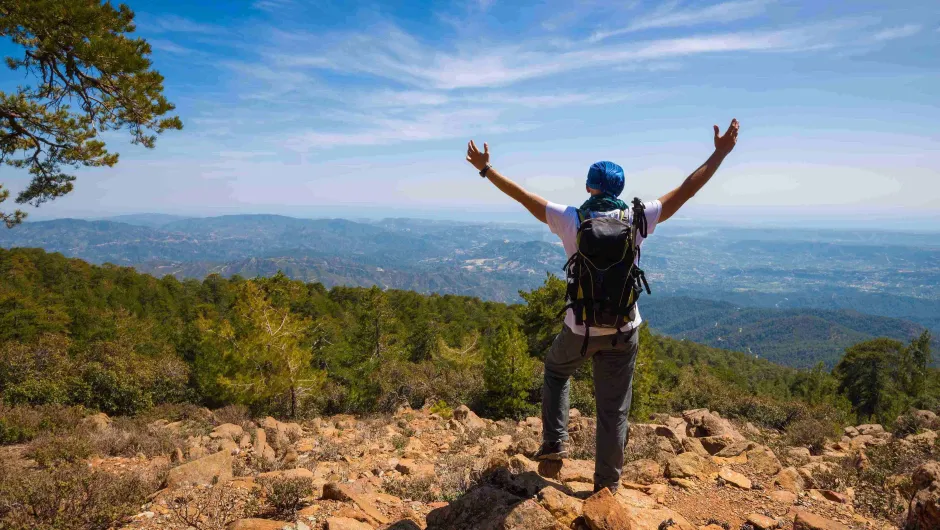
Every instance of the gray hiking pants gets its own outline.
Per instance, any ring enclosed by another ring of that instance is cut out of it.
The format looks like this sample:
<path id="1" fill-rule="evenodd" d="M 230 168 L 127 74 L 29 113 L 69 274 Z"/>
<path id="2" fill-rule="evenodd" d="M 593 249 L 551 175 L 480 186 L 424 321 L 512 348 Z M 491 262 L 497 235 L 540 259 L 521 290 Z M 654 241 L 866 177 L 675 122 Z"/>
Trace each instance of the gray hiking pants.
<path id="1" fill-rule="evenodd" d="M 628 416 L 631 404 L 633 377 L 639 342 L 639 333 L 635 330 L 619 338 L 616 346 L 612 345 L 613 335 L 591 336 L 585 354 L 581 355 L 584 337 L 576 334 L 565 325 L 562 332 L 557 335 L 545 360 L 545 369 L 542 402 L 543 441 L 549 443 L 568 440 L 568 433 L 570 376 L 590 357 L 593 363 L 593 376 L 597 414 L 596 449 L 594 483 L 597 488 L 608 487 L 613 489 L 619 486 L 628 434 Z"/>

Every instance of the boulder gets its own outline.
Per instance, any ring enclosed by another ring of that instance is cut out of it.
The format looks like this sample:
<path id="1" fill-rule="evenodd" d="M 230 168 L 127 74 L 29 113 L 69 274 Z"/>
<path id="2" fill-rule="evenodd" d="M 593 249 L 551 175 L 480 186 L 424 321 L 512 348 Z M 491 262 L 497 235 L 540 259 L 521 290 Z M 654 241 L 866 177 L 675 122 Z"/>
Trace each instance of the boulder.
<path id="1" fill-rule="evenodd" d="M 374 530 L 372 526 L 352 518 L 346 517 L 329 517 L 326 522 L 325 530 Z"/>
<path id="2" fill-rule="evenodd" d="M 491 528 L 501 530 L 564 530 L 564 526 L 557 522 L 550 512 L 533 499 L 528 499 L 511 507 L 508 513 L 497 519 L 486 528 Z"/>
<path id="3" fill-rule="evenodd" d="M 233 459 L 230 453 L 222 451 L 186 463 L 169 470 L 166 480 L 166 487 L 176 488 L 186 484 L 203 484 L 208 485 L 226 482 L 232 478 L 232 469 Z"/>
<path id="4" fill-rule="evenodd" d="M 804 487 L 804 481 L 797 469 L 793 467 L 788 467 L 780 470 L 773 478 L 773 484 L 782 489 L 795 494 L 800 493 Z"/>
<path id="5" fill-rule="evenodd" d="M 912 478 L 913 486 L 916 492 L 909 505 L 907 523 L 910 529 L 923 530 L 940 528 L 940 462 L 931 461 L 922 465 L 914 471 Z"/>
<path id="6" fill-rule="evenodd" d="M 499 525 L 505 517 L 521 499 L 510 493 L 488 485 L 484 485 L 473 489 L 453 502 L 435 509 L 428 513 L 426 518 L 427 530 L 462 530 L 493 529 L 504 528 Z"/>
<path id="7" fill-rule="evenodd" d="M 209 435 L 212 439 L 222 439 L 237 440 L 244 432 L 243 428 L 237 424 L 226 423 L 215 427 Z"/>
<path id="8" fill-rule="evenodd" d="M 794 518 L 793 526 L 793 530 L 850 530 L 849 527 L 841 523 L 804 511 L 797 511 Z"/>
<path id="9" fill-rule="evenodd" d="M 540 504 L 559 522 L 567 528 L 570 528 L 573 523 L 582 513 L 583 502 L 576 498 L 566 495 L 554 487 L 545 487 L 538 493 L 537 497 Z"/>
<path id="10" fill-rule="evenodd" d="M 777 502 L 782 504 L 786 506 L 790 506 L 796 503 L 797 499 L 797 495 L 792 492 L 783 490 L 779 490 L 768 493 L 768 497 Z"/>
<path id="11" fill-rule="evenodd" d="M 864 424 L 856 427 L 857 430 L 860 435 L 877 435 L 885 433 L 883 426 L 879 424 Z"/>
<path id="12" fill-rule="evenodd" d="M 726 482 L 734 486 L 744 490 L 750 490 L 752 487 L 752 482 L 746 476 L 727 467 L 723 467 L 719 472 L 719 477 Z"/>
<path id="13" fill-rule="evenodd" d="M 585 460 L 564 460 L 557 476 L 558 480 L 565 482 L 593 482 L 594 472 L 595 465 L 593 461 Z"/>
<path id="14" fill-rule="evenodd" d="M 660 465 L 655 460 L 647 459 L 641 459 L 626 464 L 623 469 L 622 474 L 622 481 L 631 482 L 648 485 L 653 483 L 663 476 L 663 471 Z"/>
<path id="15" fill-rule="evenodd" d="M 107 430 L 111 425 L 111 420 L 109 416 L 103 412 L 84 417 L 80 422 L 80 426 L 92 432 L 101 432 Z"/>
<path id="16" fill-rule="evenodd" d="M 756 530 L 772 530 L 778 527 L 778 523 L 776 519 L 757 513 L 752 513 L 746 516 L 747 523 L 751 525 Z"/>
<path id="17" fill-rule="evenodd" d="M 266 519 L 254 518 L 247 518 L 234 521 L 227 526 L 225 530 L 281 530 L 286 526 L 292 525 L 291 523 Z M 371 527 L 366 526 L 370 530 L 372 530 Z"/>
<path id="18" fill-rule="evenodd" d="M 666 466 L 665 476 L 669 478 L 699 478 L 704 479 L 717 472 L 717 467 L 709 460 L 692 452 L 687 452 L 670 459 Z"/>
<path id="19" fill-rule="evenodd" d="M 583 518 L 591 530 L 633 530 L 633 525 L 628 516 L 627 512 L 621 504 L 617 502 L 608 489 L 604 488 L 587 499 L 583 505 Z"/>
<path id="20" fill-rule="evenodd" d="M 682 447 L 685 452 L 690 452 L 696 454 L 700 456 L 707 457 L 711 455 L 708 452 L 704 447 L 700 440 L 696 438 L 686 438 L 682 440 Z"/>
<path id="21" fill-rule="evenodd" d="M 683 417 L 688 424 L 687 429 L 687 435 L 700 438 L 702 437 L 727 436 L 737 440 L 744 440 L 744 438 L 731 424 L 728 420 L 719 417 L 717 414 L 706 409 L 696 409 L 683 412 Z"/>
<path id="22" fill-rule="evenodd" d="M 763 475 L 771 476 L 775 475 L 781 470 L 782 466 L 774 453 L 767 447 L 760 446 L 746 452 L 749 467 L 756 473 Z"/>
<path id="23" fill-rule="evenodd" d="M 325 500 L 334 500 L 346 502 L 353 502 L 367 515 L 374 520 L 382 524 L 387 524 L 389 520 L 372 502 L 368 497 L 356 491 L 351 484 L 339 483 L 332 482 L 324 485 L 322 497 Z"/>
<path id="24" fill-rule="evenodd" d="M 415 476 L 433 476 L 435 473 L 435 468 L 434 464 L 428 463 L 419 463 L 407 458 L 401 458 L 395 468 L 395 469 L 404 475 Z"/>
<path id="25" fill-rule="evenodd" d="M 918 427 L 922 429 L 934 429 L 932 430 L 940 429 L 940 417 L 934 412 L 927 410 L 918 410 L 911 412 Z"/>
<path id="26" fill-rule="evenodd" d="M 483 430 L 486 426 L 485 422 L 477 415 L 465 405 L 461 405 L 454 409 L 453 414 L 454 419 L 459 422 L 467 428 L 473 430 Z"/>

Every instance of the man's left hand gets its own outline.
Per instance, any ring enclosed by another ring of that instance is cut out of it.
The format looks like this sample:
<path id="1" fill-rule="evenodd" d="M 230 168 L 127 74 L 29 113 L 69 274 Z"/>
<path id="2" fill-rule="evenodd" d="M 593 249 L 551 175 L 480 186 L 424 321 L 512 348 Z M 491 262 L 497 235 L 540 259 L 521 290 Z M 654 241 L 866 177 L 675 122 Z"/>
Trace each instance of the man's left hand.
<path id="1" fill-rule="evenodd" d="M 472 164 L 480 172 L 489 162 L 490 155 L 488 149 L 488 144 L 484 142 L 484 151 L 480 152 L 472 140 L 468 144 L 467 155 L 466 160 Z"/>
<path id="2" fill-rule="evenodd" d="M 725 155 L 729 154 L 735 146 L 738 134 L 739 126 L 738 120 L 733 119 L 724 135 L 719 135 L 720 131 L 718 125 L 714 125 L 714 141 L 716 152 Z"/>

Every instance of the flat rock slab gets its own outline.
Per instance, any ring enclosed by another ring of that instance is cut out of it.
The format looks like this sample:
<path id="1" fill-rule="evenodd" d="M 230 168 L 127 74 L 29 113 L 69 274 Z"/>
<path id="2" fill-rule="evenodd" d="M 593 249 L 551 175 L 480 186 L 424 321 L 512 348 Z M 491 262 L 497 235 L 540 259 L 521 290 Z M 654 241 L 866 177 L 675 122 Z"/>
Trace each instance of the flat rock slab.
<path id="1" fill-rule="evenodd" d="M 810 512 L 798 511 L 795 516 L 793 526 L 793 530 L 849 530 L 849 527 L 843 524 L 814 514 Z"/>
<path id="2" fill-rule="evenodd" d="M 221 451 L 186 463 L 169 470 L 166 481 L 167 488 L 176 488 L 188 484 L 196 485 L 203 484 L 208 485 L 226 482 L 232 478 L 232 469 L 233 459 L 230 453 Z"/>
<path id="3" fill-rule="evenodd" d="M 583 517 L 591 530 L 633 530 L 633 526 L 624 507 L 613 497 L 608 489 L 604 488 L 586 500 L 583 506 Z"/>
<path id="4" fill-rule="evenodd" d="M 729 468 L 722 468 L 719 472 L 719 477 L 729 484 L 744 490 L 750 490 L 752 487 L 752 482 L 744 475 Z"/>

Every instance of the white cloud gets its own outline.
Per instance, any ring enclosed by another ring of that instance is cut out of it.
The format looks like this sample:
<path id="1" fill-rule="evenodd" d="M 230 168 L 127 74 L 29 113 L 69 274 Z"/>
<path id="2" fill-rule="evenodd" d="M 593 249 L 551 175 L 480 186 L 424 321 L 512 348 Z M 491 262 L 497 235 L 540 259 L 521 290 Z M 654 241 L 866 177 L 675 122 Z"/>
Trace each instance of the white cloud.
<path id="1" fill-rule="evenodd" d="M 264 11 L 273 12 L 292 6 L 294 4 L 293 0 L 257 0 L 252 5 L 253 8 Z"/>
<path id="2" fill-rule="evenodd" d="M 886 41 L 904 38 L 912 36 L 920 32 L 923 26 L 916 24 L 908 24 L 906 25 L 884 29 L 874 34 L 873 38 L 877 41 Z"/>
<path id="3" fill-rule="evenodd" d="M 676 2 L 671 2 L 650 14 L 638 17 L 635 21 L 621 28 L 596 32 L 590 37 L 592 42 L 600 41 L 608 38 L 642 30 L 663 28 L 684 27 L 706 24 L 727 23 L 754 17 L 762 13 L 770 2 L 766 0 L 744 0 L 717 4 L 698 9 L 676 10 Z"/>
<path id="4" fill-rule="evenodd" d="M 167 40 L 150 38 L 147 41 L 155 51 L 156 50 L 179 55 L 191 55 L 195 51 Z"/>
<path id="5" fill-rule="evenodd" d="M 208 35 L 216 35 L 225 33 L 225 29 L 215 25 L 196 22 L 180 16 L 168 14 L 152 17 L 144 17 L 144 29 L 157 33 L 188 33 Z"/>
<path id="6" fill-rule="evenodd" d="M 326 49 L 310 54 L 284 54 L 271 56 L 275 63 L 284 68 L 311 68 L 372 76 L 410 85 L 446 90 L 502 87 L 525 81 L 598 66 L 617 66 L 646 61 L 676 59 L 687 56 L 719 52 L 798 51 L 823 44 L 831 27 L 820 25 L 783 30 L 740 32 L 632 42 L 606 46 L 586 44 L 561 52 L 541 40 L 499 45 L 467 52 L 445 52 L 429 48 L 407 33 L 395 27 L 388 27 L 381 31 L 348 35 Z M 316 46 L 322 39 L 314 36 L 302 37 L 295 35 L 294 39 L 306 40 L 309 47 Z"/>

